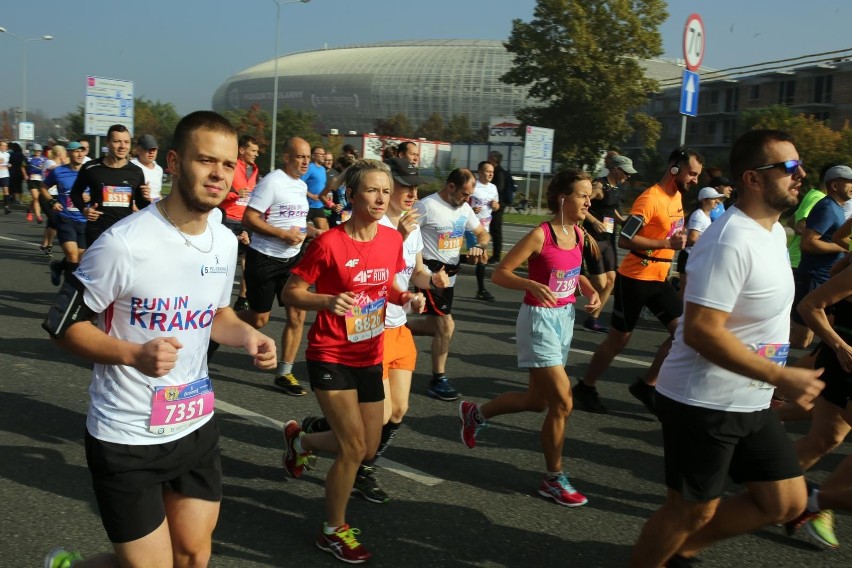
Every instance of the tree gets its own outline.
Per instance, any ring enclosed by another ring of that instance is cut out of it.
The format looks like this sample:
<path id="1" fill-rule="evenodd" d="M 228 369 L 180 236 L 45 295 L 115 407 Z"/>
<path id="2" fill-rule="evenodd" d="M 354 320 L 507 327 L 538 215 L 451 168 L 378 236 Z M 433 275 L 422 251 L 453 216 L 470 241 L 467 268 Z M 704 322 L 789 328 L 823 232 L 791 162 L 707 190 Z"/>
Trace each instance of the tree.
<path id="1" fill-rule="evenodd" d="M 406 115 L 399 113 L 389 118 L 376 120 L 374 130 L 377 135 L 407 138 L 412 138 L 414 134 L 414 128 Z"/>
<path id="2" fill-rule="evenodd" d="M 445 132 L 445 127 L 443 119 L 440 113 L 437 112 L 433 113 L 419 125 L 415 133 L 415 137 L 436 141 L 441 140 Z"/>
<path id="3" fill-rule="evenodd" d="M 566 165 L 581 167 L 595 165 L 606 146 L 625 142 L 638 125 L 633 113 L 646 102 L 648 93 L 657 90 L 656 82 L 646 77 L 639 61 L 662 55 L 662 43 L 659 27 L 667 17 L 665 0 L 538 0 L 531 23 L 514 20 L 511 35 L 505 46 L 514 56 L 514 67 L 500 79 L 511 85 L 529 86 L 531 98 L 537 102 L 518 111 L 517 116 L 523 123 L 555 129 L 554 158 Z M 647 117 L 637 121 L 644 128 L 642 135 L 645 144 L 656 143 L 648 126 L 654 119 Z"/>
<path id="4" fill-rule="evenodd" d="M 226 111 L 223 114 L 235 127 L 239 135 L 248 135 L 254 137 L 257 141 L 260 153 L 264 154 L 268 151 L 271 135 L 271 118 L 270 114 L 262 110 L 259 104 L 253 104 L 248 110 Z"/>
<path id="5" fill-rule="evenodd" d="M 444 134 L 442 139 L 451 142 L 471 142 L 474 137 L 474 134 L 470 124 L 470 121 L 467 115 L 458 114 L 451 117 L 446 125 Z"/>

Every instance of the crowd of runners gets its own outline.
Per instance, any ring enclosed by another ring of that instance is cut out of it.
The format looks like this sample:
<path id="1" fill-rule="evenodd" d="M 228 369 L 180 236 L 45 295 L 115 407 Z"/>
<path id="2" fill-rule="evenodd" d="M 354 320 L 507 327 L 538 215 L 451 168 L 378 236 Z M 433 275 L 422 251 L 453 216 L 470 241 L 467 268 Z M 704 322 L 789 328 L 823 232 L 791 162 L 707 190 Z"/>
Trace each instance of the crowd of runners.
<path id="1" fill-rule="evenodd" d="M 596 180 L 581 170 L 561 170 L 547 187 L 546 202 L 551 215 L 502 255 L 502 208 L 511 203 L 511 179 L 495 151 L 474 170 L 455 168 L 432 195 L 420 196 L 419 151 L 413 142 L 388 150 L 383 161 L 362 159 L 348 146 L 338 158 L 298 137 L 285 141 L 279 168 L 258 179 L 258 142 L 212 111 L 197 111 L 180 120 L 165 161 L 172 176 L 172 191 L 163 193 L 155 138 L 144 134 L 134 142 L 121 125 L 109 129 L 106 156 L 88 162 L 82 141 L 71 142 L 46 166 L 35 149 L 21 170 L 34 190 L 30 213 L 35 221 L 45 216 L 62 248 L 64 257 L 51 263 L 51 282 L 61 288 L 42 326 L 63 347 L 94 362 L 85 445 L 95 496 L 112 551 L 86 560 L 66 548 L 50 552 L 45 566 L 202 566 L 208 563 L 222 495 L 219 435 L 213 413 L 216 394 L 207 366 L 220 344 L 242 349 L 285 395 L 305 396 L 309 385 L 321 412 L 288 420 L 283 427 L 283 470 L 299 479 L 324 455 L 334 458 L 325 479 L 325 519 L 314 545 L 348 564 L 371 559 L 367 536 L 349 524 L 347 505 L 352 493 L 378 504 L 391 500 L 374 474 L 406 417 L 417 354 L 414 335 L 431 336 L 431 377 L 426 395 L 457 404 L 460 442 L 473 450 L 492 417 L 521 412 L 543 413 L 540 495 L 561 506 L 578 507 L 590 502 L 570 481 L 563 449 L 572 408 L 607 413 L 595 387 L 617 355 L 627 346 L 643 312 L 652 314 L 669 332 L 647 372 L 629 385 L 629 392 L 661 421 L 667 497 L 642 530 L 629 563 L 634 567 L 686 566 L 716 541 L 780 522 L 791 533 L 802 527 L 827 547 L 837 547 L 832 512 L 852 507 L 852 462 L 847 458 L 821 487 L 806 482 L 803 472 L 844 441 L 852 420 L 846 409 L 852 390 L 852 322 L 845 321 L 852 280 L 848 251 L 852 226 L 843 209 L 852 196 L 852 169 L 842 164 L 824 168 L 818 186 L 798 202 L 806 174 L 792 138 L 778 130 L 753 130 L 732 146 L 728 175 L 704 171 L 704 158 L 692 148 L 678 148 L 669 155 L 663 176 L 624 210 L 624 186 L 636 170 L 627 156 L 607 155 L 605 174 Z M 505 392 L 488 401 L 462 400 L 446 368 L 453 335 L 454 284 L 464 262 L 474 265 L 478 302 L 494 302 L 485 282 L 489 263 L 492 285 L 521 292 L 516 328 L 518 366 L 530 374 L 526 391 Z M 584 327 L 602 336 L 590 363 L 573 385 L 566 372 L 579 297 L 583 295 Z M 276 302 L 287 316 L 280 343 L 262 333 Z M 782 421 L 812 420 L 809 434 L 792 445 Z M 811 355 L 787 363 L 790 346 L 806 347 L 810 332 L 822 340 Z M 790 247 L 780 216 L 795 207 Z M 9 177 L 10 157 L 0 144 L 0 180 Z M 297 377 L 292 369 L 303 352 L 308 377 Z M 742 489 L 732 497 L 721 498 L 729 477 Z M 698 195 L 695 212 L 684 215 L 684 196 Z M 301 351 L 307 311 L 317 312 Z M 612 297 L 610 321 L 600 315 Z M 619 265 L 617 248 L 629 251 Z"/>

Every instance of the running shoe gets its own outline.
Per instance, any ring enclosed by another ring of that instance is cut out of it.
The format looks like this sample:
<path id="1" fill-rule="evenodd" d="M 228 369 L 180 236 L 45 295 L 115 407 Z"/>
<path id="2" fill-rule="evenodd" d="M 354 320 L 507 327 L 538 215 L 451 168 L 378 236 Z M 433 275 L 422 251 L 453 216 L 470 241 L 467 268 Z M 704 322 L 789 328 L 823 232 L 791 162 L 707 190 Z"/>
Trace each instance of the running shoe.
<path id="1" fill-rule="evenodd" d="M 576 507 L 584 505 L 588 502 L 587 498 L 574 489 L 568 479 L 567 475 L 562 473 L 554 479 L 544 478 L 541 483 L 538 492 L 541 496 L 553 499 L 557 504 L 568 507 Z"/>
<path id="2" fill-rule="evenodd" d="M 11 208 L 7 205 L 6 204 L 4 208 L 5 210 L 5 214 L 8 215 L 12 213 L 12 212 Z"/>
<path id="3" fill-rule="evenodd" d="M 49 263 L 50 272 L 50 276 L 51 284 L 55 286 L 59 286 L 61 282 L 62 270 L 59 265 L 60 263 L 57 261 L 53 261 Z"/>
<path id="4" fill-rule="evenodd" d="M 601 324 L 598 318 L 589 317 L 584 321 L 583 326 L 586 329 L 593 332 L 601 333 L 605 334 L 609 332 L 609 328 Z"/>
<path id="5" fill-rule="evenodd" d="M 488 302 L 494 302 L 496 299 L 491 293 L 484 289 L 481 290 L 476 293 L 476 299 Z"/>
<path id="6" fill-rule="evenodd" d="M 430 397 L 445 401 L 452 401 L 457 400 L 459 395 L 457 391 L 446 377 L 441 377 L 440 379 L 432 379 L 426 394 Z"/>
<path id="7" fill-rule="evenodd" d="M 808 521 L 818 516 L 820 511 L 811 511 L 806 508 L 799 516 L 783 525 L 787 536 L 791 536 Z M 809 500 L 812 496 L 819 488 L 818 484 L 806 479 L 807 493 Z"/>
<path id="8" fill-rule="evenodd" d="M 308 434 L 313 433 L 329 431 L 331 430 L 330 425 L 324 417 L 318 416 L 307 416 L 301 420 L 301 427 L 302 431 Z"/>
<path id="9" fill-rule="evenodd" d="M 237 312 L 243 311 L 249 309 L 249 304 L 247 298 L 238 298 L 233 306 L 233 310 Z"/>
<path id="10" fill-rule="evenodd" d="M 41 245 L 39 248 L 43 255 L 47 257 L 51 257 L 52 255 L 52 246 L 48 245 L 47 246 Z"/>
<path id="11" fill-rule="evenodd" d="M 352 491 L 352 493 L 357 493 L 364 497 L 367 501 L 374 503 L 381 504 L 387 503 L 390 499 L 389 495 L 379 486 L 374 475 L 375 471 L 374 467 L 362 465 L 357 473 Z"/>
<path id="12" fill-rule="evenodd" d="M 33 218 L 33 213 L 28 211 L 26 216 L 26 220 L 29 222 L 32 222 Z"/>
<path id="13" fill-rule="evenodd" d="M 44 566 L 46 568 L 70 568 L 75 561 L 83 560 L 82 556 L 76 551 L 69 551 L 63 548 L 57 548 L 51 552 L 45 557 Z"/>
<path id="14" fill-rule="evenodd" d="M 306 395 L 306 391 L 300 384 L 296 377 L 291 373 L 274 378 L 274 384 L 283 390 L 286 394 L 297 397 Z"/>
<path id="15" fill-rule="evenodd" d="M 654 386 L 649 385 L 639 378 L 627 388 L 632 396 L 633 396 L 643 404 L 649 412 L 656 416 L 657 414 L 655 406 L 656 398 L 656 390 Z"/>
<path id="16" fill-rule="evenodd" d="M 313 453 L 309 452 L 297 453 L 294 446 L 295 440 L 303 434 L 298 424 L 295 420 L 289 420 L 284 426 L 282 430 L 285 442 L 285 450 L 282 459 L 282 464 L 287 474 L 294 478 L 300 479 L 305 469 L 311 469 Z"/>
<path id="17" fill-rule="evenodd" d="M 338 528 L 335 532 L 329 535 L 325 533 L 321 530 L 316 542 L 317 547 L 322 550 L 328 552 L 340 560 L 348 563 L 355 564 L 363 563 L 371 558 L 372 554 L 356 539 L 361 530 L 354 528 L 350 528 L 348 524 L 344 524 Z"/>
<path id="18" fill-rule="evenodd" d="M 462 442 L 470 449 L 475 448 L 476 442 L 476 437 L 481 430 L 487 426 L 485 422 L 478 419 L 479 412 L 476 404 L 468 401 L 462 401 L 459 406 L 460 433 Z"/>
<path id="19" fill-rule="evenodd" d="M 573 387 L 573 398 L 575 402 L 579 403 L 579 407 L 583 410 L 595 413 L 605 413 L 609 410 L 601 403 L 596 387 L 587 385 L 579 380 Z"/>
<path id="20" fill-rule="evenodd" d="M 836 537 L 834 529 L 834 514 L 832 510 L 822 510 L 813 518 L 805 522 L 805 528 L 810 536 L 826 547 L 834 549 L 839 547 L 839 542 Z"/>

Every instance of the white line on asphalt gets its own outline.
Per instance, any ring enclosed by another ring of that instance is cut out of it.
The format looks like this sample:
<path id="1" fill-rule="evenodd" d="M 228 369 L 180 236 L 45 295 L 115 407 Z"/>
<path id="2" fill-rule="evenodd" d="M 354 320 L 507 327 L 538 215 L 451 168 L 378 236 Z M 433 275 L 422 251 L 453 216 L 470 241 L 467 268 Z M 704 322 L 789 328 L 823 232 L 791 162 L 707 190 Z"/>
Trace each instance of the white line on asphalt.
<path id="1" fill-rule="evenodd" d="M 284 423 L 274 419 L 226 402 L 220 399 L 216 399 L 215 405 L 217 409 L 227 412 L 259 425 L 272 428 L 279 432 L 282 430 Z M 428 486 L 435 486 L 443 482 L 444 480 L 427 474 L 411 467 L 389 460 L 383 457 L 381 463 L 381 468 L 397 473 L 397 474 Z"/>
<path id="2" fill-rule="evenodd" d="M 645 367 L 651 367 L 651 362 L 634 359 L 618 356 L 613 359 L 620 361 L 637 365 Z M 572 347 L 571 352 L 584 354 L 587 355 L 594 355 L 594 352 L 580 349 L 573 349 Z"/>
<path id="3" fill-rule="evenodd" d="M 10 241 L 16 242 L 27 245 L 36 247 L 39 246 L 39 245 L 25 241 L 19 239 L 1 236 L 0 235 L 0 239 Z"/>

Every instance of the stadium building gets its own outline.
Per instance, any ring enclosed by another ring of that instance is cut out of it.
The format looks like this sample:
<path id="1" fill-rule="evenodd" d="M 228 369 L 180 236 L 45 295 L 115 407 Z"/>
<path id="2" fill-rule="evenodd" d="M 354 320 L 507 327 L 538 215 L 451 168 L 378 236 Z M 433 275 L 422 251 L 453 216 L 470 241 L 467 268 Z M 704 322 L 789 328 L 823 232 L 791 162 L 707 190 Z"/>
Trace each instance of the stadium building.
<path id="1" fill-rule="evenodd" d="M 500 40 L 414 40 L 388 42 L 293 53 L 279 58 L 279 107 L 314 112 L 318 117 L 318 130 L 372 132 L 376 121 L 401 113 L 415 126 L 437 111 L 446 121 L 456 115 L 466 115 L 475 130 L 494 117 L 513 116 L 517 109 L 527 105 L 528 88 L 503 84 L 499 78 L 512 67 L 512 57 Z M 274 59 L 245 70 L 226 80 L 213 96 L 212 107 L 217 111 L 247 109 L 256 104 L 271 113 L 273 97 Z M 651 60 L 643 63 L 649 76 L 660 81 L 680 77 L 682 67 L 671 61 Z"/>

